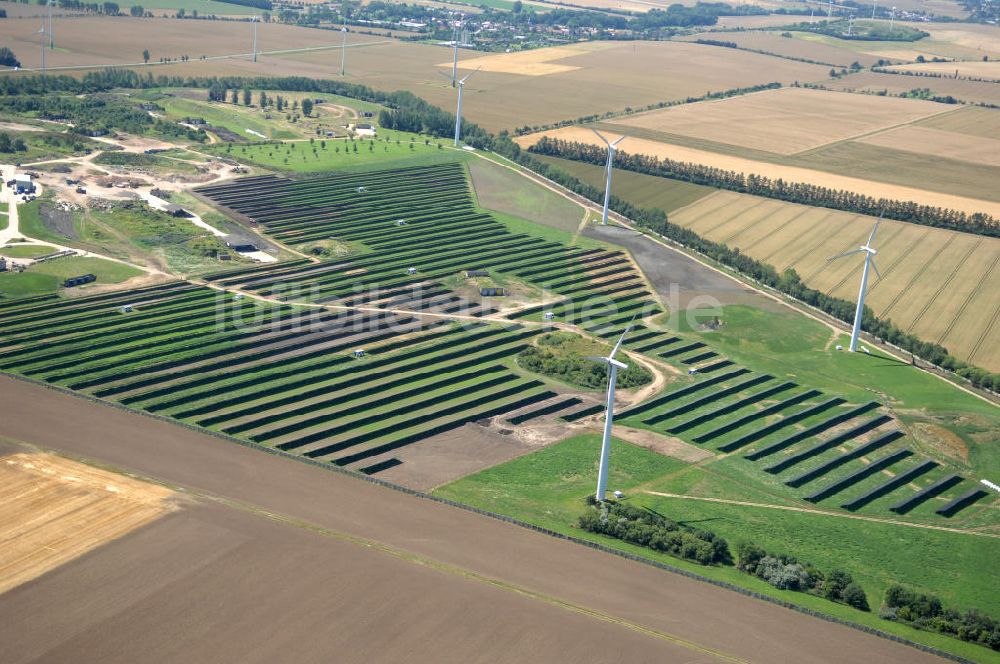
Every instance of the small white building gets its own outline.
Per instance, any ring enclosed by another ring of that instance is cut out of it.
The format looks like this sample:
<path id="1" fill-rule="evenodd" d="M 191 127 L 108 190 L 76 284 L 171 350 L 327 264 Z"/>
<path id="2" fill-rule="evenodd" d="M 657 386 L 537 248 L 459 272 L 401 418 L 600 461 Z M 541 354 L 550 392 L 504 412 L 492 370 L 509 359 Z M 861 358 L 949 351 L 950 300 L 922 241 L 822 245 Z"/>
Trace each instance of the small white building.
<path id="1" fill-rule="evenodd" d="M 373 125 L 365 123 L 360 123 L 355 126 L 354 132 L 357 136 L 362 137 L 375 137 L 377 134 L 377 130 Z"/>
<path id="2" fill-rule="evenodd" d="M 35 188 L 30 175 L 21 173 L 14 176 L 14 192 L 17 194 L 33 193 Z"/>

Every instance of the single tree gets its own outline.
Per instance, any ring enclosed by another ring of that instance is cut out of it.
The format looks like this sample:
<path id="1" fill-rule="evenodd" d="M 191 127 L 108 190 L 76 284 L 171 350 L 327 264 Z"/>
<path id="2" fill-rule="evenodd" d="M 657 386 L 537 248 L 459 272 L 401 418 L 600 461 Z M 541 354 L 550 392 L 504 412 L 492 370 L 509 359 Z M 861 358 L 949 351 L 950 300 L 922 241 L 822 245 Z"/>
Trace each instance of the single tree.
<path id="1" fill-rule="evenodd" d="M 309 99 L 303 99 L 301 106 L 303 115 L 310 116 L 312 112 L 313 108 L 313 101 Z"/>
<path id="2" fill-rule="evenodd" d="M 21 64 L 13 52 L 9 47 L 0 47 L 0 65 L 11 67 L 20 67 Z"/>
<path id="3" fill-rule="evenodd" d="M 249 88 L 244 88 L 243 93 L 243 102 L 245 106 L 250 106 L 252 102 L 251 92 Z"/>
<path id="4" fill-rule="evenodd" d="M 150 53 L 148 49 L 144 49 L 142 54 L 144 62 L 147 63 L 149 62 L 151 56 Z"/>

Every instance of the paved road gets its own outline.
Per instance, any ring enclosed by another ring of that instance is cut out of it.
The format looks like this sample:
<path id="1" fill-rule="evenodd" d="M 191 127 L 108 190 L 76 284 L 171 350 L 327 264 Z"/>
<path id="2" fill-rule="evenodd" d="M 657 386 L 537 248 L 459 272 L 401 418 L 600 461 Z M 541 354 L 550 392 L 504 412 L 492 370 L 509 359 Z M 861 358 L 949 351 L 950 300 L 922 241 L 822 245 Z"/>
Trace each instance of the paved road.
<path id="1" fill-rule="evenodd" d="M 942 660 L 917 650 L 716 587 L 478 515 L 285 458 L 273 456 L 164 422 L 0 376 L 0 436 L 32 442 L 45 448 L 95 460 L 167 482 L 219 502 L 245 506 L 279 520 L 352 540 L 356 557 L 381 552 L 440 570 L 442 582 L 453 577 L 476 586 L 483 584 L 588 618 L 595 630 L 614 625 L 622 639 L 631 639 L 637 631 L 652 639 L 665 662 L 736 661 L 809 664 L 848 662 L 919 664 Z M 70 594 L 44 607 L 46 621 L 72 620 L 83 599 Z M 175 618 L 151 628 L 150 640 L 183 627 L 185 617 L 182 605 Z M 343 628 L 358 616 L 349 611 L 327 616 L 331 633 Z M 268 567 L 255 568 L 247 584 L 269 574 Z M 2 614 L 16 610 L 0 602 L 0 630 L 7 621 Z M 336 590 L 318 586 L 301 592 L 328 593 Z M 481 610 L 480 600 L 470 595 L 470 610 Z M 229 608 L 224 598 L 218 599 L 218 610 Z M 274 621 L 296 619 L 275 613 Z M 85 652 L 76 652 L 77 659 L 88 659 Z"/>

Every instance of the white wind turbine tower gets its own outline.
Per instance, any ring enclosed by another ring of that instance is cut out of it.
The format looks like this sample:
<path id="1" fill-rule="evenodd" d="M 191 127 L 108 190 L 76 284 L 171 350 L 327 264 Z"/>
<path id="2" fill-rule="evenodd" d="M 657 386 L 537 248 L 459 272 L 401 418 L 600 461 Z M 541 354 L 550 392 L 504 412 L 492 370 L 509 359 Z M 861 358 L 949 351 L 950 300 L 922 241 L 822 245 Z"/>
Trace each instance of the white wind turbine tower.
<path id="1" fill-rule="evenodd" d="M 342 34 L 342 49 L 341 72 L 341 76 L 346 76 L 346 55 L 347 37 L 346 16 L 343 17 L 343 26 L 341 30 Z"/>
<path id="2" fill-rule="evenodd" d="M 869 269 L 873 268 L 880 280 L 882 276 L 874 262 L 874 257 L 878 252 L 872 246 L 881 218 L 876 222 L 866 244 L 857 249 L 848 251 L 829 258 L 828 262 L 858 253 L 865 253 L 865 260 L 854 322 L 849 349 L 852 353 L 856 351 L 861 328 L 862 318 L 869 277 Z"/>
<path id="3" fill-rule="evenodd" d="M 259 16 L 254 15 L 251 19 L 252 25 L 252 61 L 257 62 L 258 53 L 257 46 L 257 25 L 259 20 Z"/>
<path id="4" fill-rule="evenodd" d="M 52 8 L 55 0 L 48 0 L 48 25 L 49 47 L 50 50 L 54 49 L 54 40 L 53 21 Z"/>
<path id="5" fill-rule="evenodd" d="M 46 36 L 48 32 L 45 27 L 44 20 L 42 26 L 33 34 L 37 34 L 41 36 L 41 64 L 40 69 L 43 74 L 46 70 Z"/>
<path id="6" fill-rule="evenodd" d="M 464 85 L 469 78 L 477 72 L 478 72 L 480 68 L 478 68 L 457 81 L 458 87 L 456 119 L 454 138 L 454 146 L 458 147 L 460 143 L 461 129 L 461 122 L 462 100 Z M 448 76 L 442 72 L 438 72 L 445 76 Z"/>
<path id="7" fill-rule="evenodd" d="M 873 19 L 874 20 L 876 16 L 877 2 L 877 0 L 873 0 L 872 20 Z"/>
<path id="8" fill-rule="evenodd" d="M 458 79 L 458 53 L 461 31 L 464 24 L 464 14 L 460 14 L 459 24 L 455 27 L 453 35 L 453 60 L 452 75 L 451 79 L 453 88 L 456 87 Z"/>
<path id="9" fill-rule="evenodd" d="M 591 128 L 594 133 L 607 145 L 608 151 L 606 166 L 606 186 L 603 205 L 602 218 L 602 225 L 607 225 L 609 209 L 609 203 L 611 186 L 612 170 L 614 155 L 618 144 L 626 138 L 626 136 L 620 136 L 616 141 L 611 142 L 595 129 Z"/>
<path id="10" fill-rule="evenodd" d="M 591 360 L 607 364 L 609 372 L 605 422 L 598 473 L 597 487 L 595 496 L 597 501 L 604 502 L 606 494 L 608 475 L 615 392 L 617 373 L 618 369 L 627 370 L 628 365 L 614 359 L 621 347 L 627 335 L 632 330 L 632 323 L 630 322 L 609 355 L 605 357 L 590 357 Z"/>

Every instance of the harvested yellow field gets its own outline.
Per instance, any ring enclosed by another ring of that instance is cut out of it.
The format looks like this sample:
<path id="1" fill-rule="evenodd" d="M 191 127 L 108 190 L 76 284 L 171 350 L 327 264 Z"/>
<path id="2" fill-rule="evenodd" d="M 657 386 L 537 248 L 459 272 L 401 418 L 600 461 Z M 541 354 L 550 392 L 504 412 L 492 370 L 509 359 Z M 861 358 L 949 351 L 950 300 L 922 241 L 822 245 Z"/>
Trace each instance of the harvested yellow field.
<path id="1" fill-rule="evenodd" d="M 993 60 L 985 61 L 940 62 L 918 63 L 889 67 L 893 70 L 932 73 L 947 76 L 955 76 L 956 74 L 960 77 L 1000 81 L 1000 61 Z"/>
<path id="2" fill-rule="evenodd" d="M 950 78 L 915 77 L 877 72 L 865 71 L 845 77 L 823 81 L 822 85 L 833 90 L 896 94 L 906 93 L 916 88 L 928 88 L 934 95 L 943 96 L 949 95 L 968 103 L 977 103 L 1000 104 L 1000 86 L 991 82 L 981 82 Z"/>
<path id="3" fill-rule="evenodd" d="M 790 155 L 886 128 L 932 116 L 952 109 L 944 105 L 926 101 L 841 93 L 801 88 L 784 88 L 757 93 L 679 106 L 636 115 L 613 123 L 625 127 L 636 127 L 697 138 L 786 155 Z"/>
<path id="4" fill-rule="evenodd" d="M 810 169 L 766 162 L 635 137 L 630 137 L 620 145 L 623 152 L 642 154 L 684 162 L 690 162 L 727 170 L 745 173 L 753 173 L 790 182 L 805 183 L 870 195 L 874 194 L 884 197 L 957 210 L 972 214 L 978 212 L 1000 218 L 1000 203 L 881 182 L 876 184 L 868 180 Z M 596 145 L 603 145 L 589 129 L 577 125 L 523 136 L 514 139 L 523 147 L 531 146 L 544 135 L 564 140 Z M 605 135 L 613 140 L 624 134 L 606 131 Z"/>
<path id="5" fill-rule="evenodd" d="M 154 520 L 172 508 L 170 490 L 49 454 L 18 453 L 0 458 L 0 562 L 0 594 Z"/>
<path id="6" fill-rule="evenodd" d="M 916 125 L 910 125 L 892 129 L 859 139 L 863 143 L 936 157 L 956 159 L 973 163 L 1000 166 L 1000 139 L 979 137 Z"/>
<path id="7" fill-rule="evenodd" d="M 527 76 L 541 76 L 572 71 L 581 67 L 554 63 L 556 61 L 571 57 L 614 48 L 615 44 L 611 42 L 584 42 L 578 44 L 510 53 L 503 53 L 462 60 L 459 67 L 464 70 L 481 70 L 487 72 L 515 74 Z M 438 64 L 437 66 L 450 69 L 453 63 L 449 61 Z"/>
<path id="8" fill-rule="evenodd" d="M 955 112 L 931 118 L 920 123 L 921 126 L 972 136 L 990 139 L 997 139 L 1000 135 L 1000 110 L 978 107 L 965 107 Z"/>
<path id="9" fill-rule="evenodd" d="M 879 252 L 876 260 L 883 277 L 872 284 L 866 302 L 878 314 L 921 338 L 942 344 L 957 356 L 995 371 L 1000 369 L 1000 345 L 988 341 L 995 332 L 1000 311 L 1000 240 L 887 220 L 882 223 L 875 243 Z M 709 240 L 726 243 L 753 257 L 772 264 L 779 270 L 794 268 L 809 286 L 854 302 L 859 286 L 861 259 L 848 258 L 828 264 L 827 258 L 864 243 L 875 220 L 867 216 L 780 202 L 721 190 L 671 214 L 670 221 L 694 230 Z"/>

